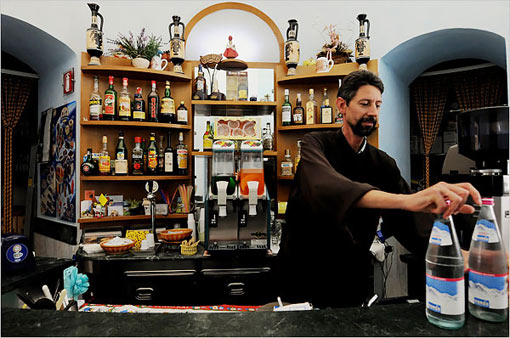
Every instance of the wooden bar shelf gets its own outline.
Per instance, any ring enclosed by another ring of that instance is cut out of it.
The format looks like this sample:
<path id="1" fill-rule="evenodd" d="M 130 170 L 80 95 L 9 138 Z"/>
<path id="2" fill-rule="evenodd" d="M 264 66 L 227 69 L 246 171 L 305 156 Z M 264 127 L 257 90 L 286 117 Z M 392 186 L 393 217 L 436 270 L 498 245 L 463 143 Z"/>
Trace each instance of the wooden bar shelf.
<path id="1" fill-rule="evenodd" d="M 136 68 L 130 65 L 113 65 L 91 66 L 81 66 L 82 72 L 91 74 L 95 74 L 107 76 L 112 75 L 116 77 L 127 77 L 131 79 L 139 79 L 143 80 L 148 79 L 163 81 L 167 80 L 172 81 L 176 81 L 187 82 L 192 81 L 190 77 L 186 75 L 169 71 L 165 71 L 149 69 L 144 69 Z"/>
<path id="2" fill-rule="evenodd" d="M 187 180 L 191 179 L 191 175 L 185 176 L 180 176 L 176 175 L 168 176 L 151 176 L 147 175 L 133 176 L 115 176 L 110 175 L 106 176 L 80 176 L 81 181 L 135 181 L 158 180 L 162 181 L 173 180 Z"/>
<path id="3" fill-rule="evenodd" d="M 227 106 L 269 106 L 274 107 L 276 106 L 276 102 L 262 101 L 227 101 L 207 100 L 193 100 L 191 101 L 192 105 L 204 105 Z"/>
<path id="4" fill-rule="evenodd" d="M 192 151 L 192 156 L 212 156 L 212 151 Z M 274 151 L 267 150 L 263 151 L 263 156 L 266 157 L 272 157 L 277 156 L 277 152 L 275 151 Z"/>
<path id="5" fill-rule="evenodd" d="M 84 224 L 85 223 L 95 223 L 116 222 L 127 221 L 146 220 L 150 220 L 152 216 L 148 215 L 136 215 L 132 216 L 125 216 L 105 217 L 97 218 L 99 217 L 87 218 L 82 218 L 78 219 L 78 223 Z M 164 219 L 187 219 L 187 214 L 171 214 L 169 215 L 156 215 L 155 218 L 159 220 Z"/>
<path id="6" fill-rule="evenodd" d="M 176 129 L 191 130 L 191 126 L 189 125 L 164 123 L 152 122 L 125 121 L 121 121 L 115 120 L 116 121 L 100 120 L 82 120 L 81 123 L 82 126 L 112 127 L 134 127 L 138 128 L 142 127 L 149 128 L 157 128 Z"/>
<path id="7" fill-rule="evenodd" d="M 278 131 L 300 130 L 313 129 L 338 129 L 342 127 L 342 124 L 338 124 L 332 123 L 334 124 L 318 124 L 300 125 L 282 126 L 278 126 Z"/>
<path id="8" fill-rule="evenodd" d="M 284 180 L 289 181 L 294 180 L 294 175 L 290 176 L 285 176 L 279 175 L 277 176 L 278 180 Z"/>

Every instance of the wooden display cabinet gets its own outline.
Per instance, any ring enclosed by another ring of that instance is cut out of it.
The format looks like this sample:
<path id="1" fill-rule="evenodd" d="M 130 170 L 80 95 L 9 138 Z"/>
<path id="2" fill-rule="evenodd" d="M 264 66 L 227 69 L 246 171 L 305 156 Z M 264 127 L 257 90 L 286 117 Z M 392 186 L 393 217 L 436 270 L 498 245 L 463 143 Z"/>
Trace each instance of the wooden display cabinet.
<path id="1" fill-rule="evenodd" d="M 102 66 L 88 66 L 89 58 L 88 53 L 82 53 L 82 57 L 80 133 L 80 150 L 78 155 L 80 165 L 88 148 L 92 148 L 93 152 L 100 152 L 102 148 L 102 136 L 106 135 L 108 139 L 108 151 L 113 160 L 118 140 L 119 131 L 123 131 L 126 146 L 128 150 L 128 164 L 130 169 L 131 161 L 131 154 L 134 147 L 134 136 L 140 136 L 148 141 L 150 132 L 156 133 L 156 143 L 159 147 L 159 136 L 164 135 L 163 146 L 167 146 L 167 132 L 171 132 L 171 144 L 175 152 L 175 147 L 178 142 L 178 133 L 183 131 L 184 143 L 188 145 L 188 176 L 151 176 L 147 175 L 133 176 L 82 176 L 78 169 L 80 176 L 80 190 L 78 199 L 83 201 L 85 190 L 94 190 L 97 196 L 102 193 L 113 195 L 122 194 L 125 199 L 133 198 L 140 199 L 146 196 L 144 184 L 147 180 L 156 180 L 162 189 L 171 196 L 179 184 L 190 184 L 193 170 L 191 158 L 192 143 L 191 66 L 188 61 L 183 64 L 184 74 L 150 69 L 139 69 L 132 66 L 130 60 L 112 57 L 101 57 Z M 122 88 L 122 77 L 128 77 L 128 89 L 132 100 L 137 87 L 141 87 L 143 97 L 147 106 L 147 97 L 151 90 L 151 80 L 155 80 L 159 97 L 164 97 L 165 81 L 170 81 L 171 89 L 171 94 L 175 101 L 176 109 L 182 100 L 188 110 L 188 125 L 148 122 L 126 121 L 89 121 L 89 98 L 93 88 L 93 76 L 99 76 L 99 92 L 103 98 L 108 82 L 109 75 L 114 75 L 114 87 L 119 95 Z M 127 222 L 150 223 L 150 216 L 126 216 L 124 217 L 112 217 L 85 219 L 78 220 L 82 227 L 102 227 L 120 222 Z M 168 215 L 168 219 L 184 219 L 187 215 Z M 161 219 L 166 217 L 157 217 Z"/>

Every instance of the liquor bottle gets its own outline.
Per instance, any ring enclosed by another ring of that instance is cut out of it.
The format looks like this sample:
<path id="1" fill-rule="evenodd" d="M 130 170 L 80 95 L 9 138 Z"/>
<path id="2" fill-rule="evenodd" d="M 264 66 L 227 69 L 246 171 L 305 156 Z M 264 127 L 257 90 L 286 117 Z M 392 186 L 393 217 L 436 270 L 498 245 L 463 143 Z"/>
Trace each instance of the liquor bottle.
<path id="1" fill-rule="evenodd" d="M 282 126 L 289 126 L 291 123 L 292 107 L 289 101 L 289 89 L 284 89 L 284 94 L 285 100 L 282 106 Z"/>
<path id="2" fill-rule="evenodd" d="M 333 118 L 332 108 L 329 103 L 329 98 L 327 94 L 327 88 L 324 88 L 323 96 L 323 100 L 322 104 L 320 108 L 320 123 L 323 124 L 329 124 L 333 122 L 332 118 Z"/>
<path id="3" fill-rule="evenodd" d="M 133 109 L 133 120 L 138 121 L 146 121 L 145 103 L 142 96 L 142 89 L 141 87 L 137 87 L 136 92 L 134 96 Z"/>
<path id="4" fill-rule="evenodd" d="M 109 87 L 106 89 L 104 99 L 104 107 L 103 120 L 115 120 L 117 116 L 118 97 L 113 84 L 114 80 L 114 76 L 109 76 Z"/>
<path id="5" fill-rule="evenodd" d="M 161 175 L 164 173 L 164 156 L 165 158 L 164 152 L 163 141 L 164 137 L 165 136 L 161 135 L 159 137 L 159 143 L 157 159 L 157 173 Z"/>
<path id="6" fill-rule="evenodd" d="M 131 120 L 131 102 L 128 89 L 128 78 L 123 77 L 123 88 L 119 95 L 118 115 L 118 119 L 120 120 L 127 121 Z"/>
<path id="7" fill-rule="evenodd" d="M 494 202 L 494 198 L 483 198 L 480 212 L 473 233 L 469 251 L 469 274 L 468 297 L 468 307 L 470 314 L 480 319 L 495 322 L 500 322 L 505 321 L 508 315 L 508 269 L 506 261 L 505 247 L 504 246 L 493 208 Z"/>
<path id="8" fill-rule="evenodd" d="M 302 140 L 300 139 L 298 139 L 297 142 L 297 153 L 294 160 L 294 172 L 297 173 L 298 166 L 301 159 L 301 144 Z"/>
<path id="9" fill-rule="evenodd" d="M 343 114 L 338 110 L 340 109 L 336 108 L 335 123 L 338 124 L 343 124 Z M 337 80 L 339 81 L 338 87 L 340 90 L 342 82 L 342 80 L 341 79 Z"/>
<path id="10" fill-rule="evenodd" d="M 143 152 L 143 172 L 146 173 L 147 173 L 147 143 L 145 138 L 142 138 L 142 142 L 141 145 Z"/>
<path id="11" fill-rule="evenodd" d="M 296 105 L 293 111 L 292 122 L 293 124 L 298 125 L 302 125 L 304 122 L 304 117 L 305 113 L 304 109 L 302 105 L 301 93 L 297 93 L 296 104 Z"/>
<path id="12" fill-rule="evenodd" d="M 211 94 L 209 96 L 209 100 L 222 100 L 223 98 L 223 94 L 219 91 L 218 86 L 218 79 L 215 77 L 213 81 L 212 90 Z"/>
<path id="13" fill-rule="evenodd" d="M 179 106 L 177 109 L 177 121 L 175 121 L 179 124 L 184 124 L 184 125 L 188 124 L 188 111 L 184 104 L 184 101 L 181 101 Z"/>
<path id="14" fill-rule="evenodd" d="M 84 176 L 88 176 L 97 175 L 98 169 L 97 163 L 92 159 L 92 149 L 88 147 L 84 162 L 81 165 L 81 172 Z"/>
<path id="15" fill-rule="evenodd" d="M 168 132 L 167 141 L 167 146 L 164 151 L 164 173 L 167 175 L 172 175 L 174 172 L 174 153 L 173 149 L 171 145 L 171 132 Z"/>
<path id="16" fill-rule="evenodd" d="M 203 149 L 204 151 L 208 151 L 212 150 L 213 140 L 214 142 L 213 136 L 211 130 L 211 126 L 210 121 L 207 121 L 206 128 L 206 129 L 203 135 Z"/>
<path id="17" fill-rule="evenodd" d="M 127 148 L 125 145 L 124 139 L 124 135 L 122 131 L 119 132 L 119 137 L 118 142 L 115 153 L 115 175 L 127 175 L 128 173 L 128 153 Z"/>
<path id="18" fill-rule="evenodd" d="M 429 322 L 439 327 L 449 329 L 457 329 L 463 326 L 465 321 L 464 274 L 464 260 L 460 251 L 460 247 L 452 218 L 444 219 L 442 215 L 439 215 L 434 222 L 430 237 L 425 259 L 426 265 L 426 316 Z"/>
<path id="19" fill-rule="evenodd" d="M 206 80 L 205 78 L 201 63 L 199 66 L 198 74 L 193 83 L 193 94 L 192 99 L 195 100 L 206 100 L 207 98 L 207 89 Z"/>
<path id="20" fill-rule="evenodd" d="M 110 169 L 111 171 L 110 164 L 110 158 L 107 147 L 107 137 L 106 135 L 102 137 L 102 141 L 103 147 L 99 157 L 99 169 L 100 175 L 109 175 L 111 174 Z"/>
<path id="21" fill-rule="evenodd" d="M 99 80 L 98 76 L 94 76 L 94 81 L 93 90 L 90 96 L 89 101 L 89 116 L 90 120 L 100 120 L 102 117 L 102 99 L 98 89 L 99 87 Z"/>
<path id="22" fill-rule="evenodd" d="M 285 149 L 285 153 L 284 158 L 281 162 L 281 176 L 292 176 L 293 174 L 293 163 L 291 159 L 290 149 Z"/>
<path id="23" fill-rule="evenodd" d="M 148 117 L 148 121 L 151 122 L 158 122 L 159 111 L 160 101 L 156 88 L 156 81 L 152 80 L 151 85 L 152 89 L 147 98 Z"/>
<path id="24" fill-rule="evenodd" d="M 147 148 L 147 172 L 145 172 L 149 175 L 155 175 L 157 171 L 157 149 L 155 139 L 155 133 L 150 133 L 149 142 L 149 144 Z"/>
<path id="25" fill-rule="evenodd" d="M 135 144 L 135 146 L 132 152 L 132 166 L 131 174 L 134 175 L 143 175 L 144 173 L 144 153 L 143 149 L 141 145 L 141 137 L 136 137 L 134 138 Z"/>
<path id="26" fill-rule="evenodd" d="M 176 119 L 175 112 L 175 105 L 174 100 L 171 95 L 170 82 L 166 80 L 165 90 L 165 94 L 161 101 L 161 108 L 159 117 L 159 121 L 165 123 L 175 123 Z"/>
<path id="27" fill-rule="evenodd" d="M 184 144 L 183 141 L 184 140 L 182 132 L 179 132 L 179 142 L 176 148 L 177 164 L 177 174 L 180 175 L 187 175 L 188 173 L 188 152 L 187 145 Z"/>
<path id="28" fill-rule="evenodd" d="M 271 127 L 270 123 L 267 123 L 266 128 L 263 128 L 267 131 L 266 132 L 263 136 L 262 141 L 264 151 L 265 150 L 272 150 L 274 142 L 272 133 L 271 132 Z"/>
<path id="29" fill-rule="evenodd" d="M 306 125 L 315 124 L 317 112 L 317 106 L 316 102 L 314 98 L 314 89 L 309 89 L 309 99 L 306 103 Z"/>

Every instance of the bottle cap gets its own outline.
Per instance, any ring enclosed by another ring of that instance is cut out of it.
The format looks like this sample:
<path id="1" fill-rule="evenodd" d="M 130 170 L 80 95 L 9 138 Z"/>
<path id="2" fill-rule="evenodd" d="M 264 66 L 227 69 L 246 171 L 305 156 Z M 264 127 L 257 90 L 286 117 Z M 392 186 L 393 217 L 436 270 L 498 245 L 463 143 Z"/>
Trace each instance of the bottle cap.
<path id="1" fill-rule="evenodd" d="M 135 142 L 136 143 L 140 143 L 141 141 L 141 137 L 136 137 L 134 138 Z"/>
<path id="2" fill-rule="evenodd" d="M 482 198 L 482 205 L 494 205 L 494 199 L 492 198 Z"/>
<path id="3" fill-rule="evenodd" d="M 155 86 L 156 85 L 156 81 L 154 80 L 152 80 L 151 83 L 152 86 Z"/>
<path id="4" fill-rule="evenodd" d="M 284 95 L 289 95 L 289 89 L 285 89 L 284 91 Z"/>

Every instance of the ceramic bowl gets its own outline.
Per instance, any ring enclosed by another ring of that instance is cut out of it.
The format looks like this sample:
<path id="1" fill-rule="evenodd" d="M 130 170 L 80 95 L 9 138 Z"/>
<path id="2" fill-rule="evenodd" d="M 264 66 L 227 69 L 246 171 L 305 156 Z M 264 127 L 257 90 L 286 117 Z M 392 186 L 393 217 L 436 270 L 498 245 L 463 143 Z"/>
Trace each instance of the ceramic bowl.
<path id="1" fill-rule="evenodd" d="M 132 60 L 132 65 L 137 68 L 142 68 L 146 69 L 149 67 L 150 63 L 150 61 L 146 59 L 142 58 L 135 58 L 133 59 Z"/>

